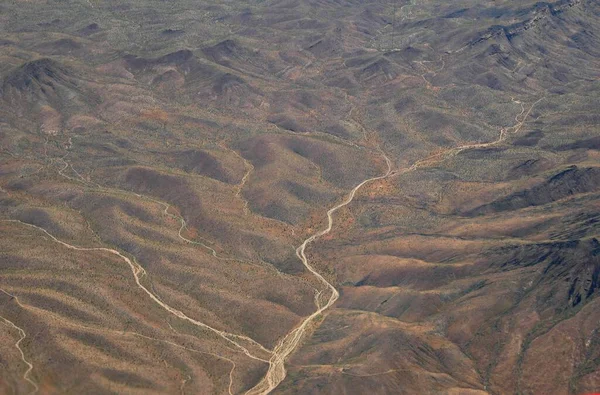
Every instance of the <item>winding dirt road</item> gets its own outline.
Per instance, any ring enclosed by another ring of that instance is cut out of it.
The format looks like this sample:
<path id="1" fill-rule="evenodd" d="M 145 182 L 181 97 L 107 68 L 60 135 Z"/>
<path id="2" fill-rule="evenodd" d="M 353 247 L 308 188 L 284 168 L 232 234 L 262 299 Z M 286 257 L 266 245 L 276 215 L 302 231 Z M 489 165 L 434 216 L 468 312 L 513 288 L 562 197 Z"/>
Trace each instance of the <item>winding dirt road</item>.
<path id="1" fill-rule="evenodd" d="M 306 255 L 306 248 L 314 241 L 329 233 L 333 227 L 333 216 L 335 212 L 351 203 L 360 188 L 371 182 L 406 173 L 434 163 L 438 163 L 467 149 L 486 148 L 500 143 L 507 139 L 511 129 L 513 134 L 519 132 L 536 104 L 545 98 L 542 97 L 532 104 L 529 110 L 525 112 L 523 103 L 513 99 L 514 103 L 521 105 L 521 113 L 515 117 L 516 124 L 509 128 L 501 129 L 498 139 L 485 143 L 475 143 L 458 146 L 430 156 L 416 162 L 411 166 L 402 170 L 392 171 L 392 161 L 380 150 L 387 164 L 387 171 L 383 175 L 367 179 L 363 181 L 351 190 L 343 201 L 327 211 L 328 226 L 307 238 L 296 250 L 296 254 L 308 271 L 314 275 L 326 288 L 315 294 L 315 304 L 317 309 L 314 313 L 307 317 L 295 328 L 283 338 L 279 342 L 273 350 L 268 350 L 260 344 L 247 336 L 233 334 L 219 330 L 187 316 L 183 312 L 172 307 L 163 302 L 142 284 L 140 279 L 146 275 L 146 271 L 136 262 L 116 250 L 103 247 L 78 247 L 59 240 L 43 228 L 16 220 L 5 220 L 3 221 L 19 223 L 42 231 L 54 241 L 70 249 L 80 251 L 101 251 L 110 253 L 117 256 L 126 262 L 132 271 L 137 286 L 145 292 L 152 300 L 164 309 L 177 317 L 214 333 L 233 345 L 250 358 L 269 364 L 268 371 L 260 382 L 245 394 L 250 395 L 264 395 L 269 393 L 279 385 L 286 377 L 285 361 L 296 349 L 310 324 L 320 315 L 334 304 L 340 296 L 336 288 L 321 275 L 310 263 Z M 0 317 L 6 324 L 18 330 L 21 336 L 15 345 L 20 352 L 24 363 L 29 367 L 23 377 L 35 388 L 33 392 L 38 391 L 38 386 L 28 377 L 34 366 L 26 358 L 19 344 L 26 336 L 24 331 L 6 318 Z M 186 227 L 185 220 L 181 217 L 169 213 L 169 204 L 150 199 L 163 205 L 165 214 L 180 218 L 181 224 L 178 237 L 188 242 L 201 245 L 210 250 L 215 257 L 219 258 L 215 250 L 201 243 L 195 242 L 184 237 L 181 233 Z M 249 344 L 272 357 L 268 360 L 254 354 L 239 341 Z M 326 302 L 322 305 L 321 296 L 329 290 L 330 295 Z M 231 394 L 232 386 L 234 365 L 230 373 L 230 381 L 229 390 Z M 242 187 L 250 172 L 249 170 L 242 181 Z"/>
<path id="2" fill-rule="evenodd" d="M 305 240 L 296 250 L 296 254 L 308 271 L 312 273 L 327 288 L 318 292 L 315 298 L 317 309 L 314 313 L 304 319 L 300 325 L 293 330 L 277 344 L 273 351 L 273 355 L 269 362 L 269 368 L 266 374 L 260 382 L 253 388 L 247 391 L 246 395 L 269 394 L 286 377 L 285 360 L 297 347 L 308 326 L 323 312 L 333 305 L 340 295 L 336 288 L 311 266 L 305 252 L 308 245 L 331 231 L 333 226 L 333 214 L 341 208 L 351 203 L 356 193 L 361 187 L 370 182 L 383 179 L 389 176 L 392 172 L 392 164 L 389 158 L 382 152 L 387 165 L 387 170 L 384 175 L 367 179 L 362 182 L 352 189 L 345 199 L 340 203 L 332 208 L 327 212 L 328 224 L 326 228 L 314 234 Z M 325 290 L 330 290 L 331 294 L 329 298 L 325 304 L 321 306 L 320 297 Z"/>
<path id="3" fill-rule="evenodd" d="M 308 245 L 331 231 L 333 224 L 333 215 L 336 211 L 352 202 L 356 193 L 361 187 L 370 182 L 414 171 L 422 167 L 433 163 L 437 163 L 468 149 L 486 148 L 500 143 L 508 138 L 509 130 L 513 129 L 512 134 L 519 132 L 533 109 L 545 97 L 542 97 L 532 104 L 529 110 L 525 112 L 523 103 L 513 98 L 513 103 L 521 105 L 521 113 L 514 117 L 517 123 L 509 128 L 501 128 L 498 139 L 485 143 L 476 143 L 468 144 L 449 149 L 416 162 L 410 167 L 397 171 L 392 171 L 390 159 L 382 152 L 388 166 L 388 170 L 384 175 L 368 179 L 357 185 L 348 195 L 345 200 L 332 208 L 327 212 L 328 226 L 324 229 L 307 238 L 296 250 L 296 254 L 301 260 L 305 267 L 331 291 L 331 295 L 326 303 L 321 306 L 320 302 L 321 290 L 315 297 L 317 309 L 313 314 L 304 319 L 302 323 L 281 340 L 273 350 L 272 356 L 269 362 L 269 368 L 266 374 L 260 382 L 246 393 L 246 395 L 266 395 L 278 386 L 286 377 L 285 360 L 297 347 L 309 324 L 315 320 L 319 315 L 332 306 L 339 297 L 339 291 L 311 266 L 306 256 L 305 251 Z"/>
<path id="4" fill-rule="evenodd" d="M 229 380 L 228 391 L 229 395 L 233 395 L 233 375 L 236 368 L 235 362 L 231 359 L 221 355 L 206 351 L 196 349 L 173 342 L 169 340 L 161 339 L 130 331 L 122 330 L 117 330 L 106 328 L 90 326 L 66 321 L 63 316 L 57 314 L 51 311 L 47 310 L 31 305 L 23 304 L 17 296 L 8 292 L 0 287 L 1 292 L 11 297 L 21 309 L 31 311 L 37 314 L 50 316 L 65 325 L 70 327 L 79 328 L 88 331 L 98 332 L 113 336 L 132 336 L 150 341 L 159 342 L 166 344 L 195 353 L 207 355 L 226 361 L 232 365 L 229 375 Z M 187 379 L 182 380 L 182 388 L 191 378 L 189 375 Z M 175 333 L 180 336 L 192 336 L 182 334 L 174 330 Z"/>
<path id="5" fill-rule="evenodd" d="M 525 123 L 534 107 L 541 101 L 545 99 L 545 97 L 541 97 L 531 105 L 527 112 L 524 111 L 524 106 L 522 102 L 512 98 L 512 101 L 516 104 L 521 105 L 522 111 L 514 119 L 518 122 L 510 128 L 502 128 L 497 139 L 493 141 L 484 143 L 475 143 L 462 145 L 431 155 L 414 163 L 410 167 L 400 170 L 392 172 L 391 177 L 401 175 L 435 163 L 438 163 L 444 160 L 457 155 L 463 151 L 470 149 L 477 149 L 488 148 L 501 143 L 505 141 L 510 134 L 515 134 L 519 132 Z M 522 120 L 518 120 L 519 116 L 523 116 Z M 509 131 L 513 128 L 512 132 Z"/>
<path id="6" fill-rule="evenodd" d="M 9 320 L 4 317 L 0 316 L 0 319 L 2 319 L 6 325 L 11 327 L 15 329 L 19 332 L 20 336 L 19 340 L 14 344 L 21 356 L 21 359 L 27 368 L 23 375 L 23 379 L 33 386 L 33 390 L 29 393 L 31 394 L 36 393 L 39 389 L 38 385 L 29 377 L 29 375 L 33 369 L 32 363 L 27 360 L 25 356 L 24 352 L 20 346 L 20 343 L 26 338 L 26 334 L 24 330 Z"/>
<path id="7" fill-rule="evenodd" d="M 107 252 L 117 256 L 126 262 L 132 271 L 137 286 L 147 294 L 154 302 L 173 315 L 194 325 L 210 331 L 230 343 L 241 351 L 247 356 L 252 359 L 268 363 L 269 361 L 254 354 L 239 342 L 232 339 L 238 339 L 251 344 L 270 356 L 272 352 L 254 340 L 246 336 L 234 334 L 219 330 L 204 323 L 191 318 L 179 310 L 165 303 L 141 283 L 141 278 L 147 274 L 144 268 L 135 261 L 130 259 L 118 251 L 113 249 L 102 247 L 94 247 L 88 248 L 75 246 L 62 241 L 57 238 L 41 227 L 17 220 L 4 220 L 4 222 L 10 222 L 17 223 L 34 228 L 44 233 L 54 241 L 69 249 L 89 252 L 96 251 Z"/>

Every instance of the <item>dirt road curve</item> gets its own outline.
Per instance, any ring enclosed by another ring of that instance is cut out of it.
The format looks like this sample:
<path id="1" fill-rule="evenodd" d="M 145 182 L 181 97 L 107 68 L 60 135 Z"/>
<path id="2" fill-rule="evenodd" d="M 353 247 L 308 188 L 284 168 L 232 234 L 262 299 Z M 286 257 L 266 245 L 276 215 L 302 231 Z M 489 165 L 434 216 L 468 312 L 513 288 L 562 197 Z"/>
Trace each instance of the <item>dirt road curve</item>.
<path id="1" fill-rule="evenodd" d="M 339 294 L 335 287 L 311 266 L 305 254 L 306 247 L 315 240 L 327 234 L 332 230 L 333 222 L 333 215 L 336 211 L 352 202 L 356 193 L 361 187 L 370 182 L 386 178 L 391 174 L 392 168 L 390 159 L 383 153 L 387 166 L 387 172 L 383 175 L 365 180 L 356 186 L 347 196 L 342 202 L 332 208 L 327 212 L 328 222 L 328 226 L 324 229 L 314 234 L 305 240 L 296 250 L 296 254 L 301 260 L 305 267 L 321 282 L 325 285 L 326 289 L 320 292 L 316 295 L 315 302 L 317 305 L 317 310 L 311 315 L 305 318 L 300 325 L 293 330 L 277 344 L 273 351 L 273 355 L 269 362 L 269 368 L 266 374 L 260 382 L 253 388 L 246 393 L 247 395 L 268 394 L 286 377 L 285 360 L 296 348 L 310 323 L 314 321 L 319 315 L 333 305 L 338 298 Z M 326 303 L 321 307 L 319 298 L 322 293 L 328 290 L 332 293 Z"/>
<path id="2" fill-rule="evenodd" d="M 333 305 L 340 295 L 335 287 L 311 266 L 305 254 L 306 247 L 315 240 L 329 233 L 333 225 L 333 215 L 336 211 L 352 202 L 357 191 L 367 183 L 410 172 L 433 163 L 437 163 L 468 149 L 485 148 L 498 144 L 507 139 L 510 128 L 513 134 L 519 132 L 535 105 L 541 101 L 543 97 L 532 104 L 528 111 L 524 114 L 525 110 L 523 104 L 513 98 L 513 103 L 521 105 L 521 112 L 515 117 L 516 123 L 513 127 L 501 130 L 498 139 L 487 143 L 476 143 L 468 144 L 449 149 L 416 162 L 410 167 L 393 172 L 390 159 L 382 152 L 388 167 L 387 172 L 383 175 L 365 180 L 356 186 L 347 196 L 345 200 L 332 208 L 327 212 L 328 226 L 324 229 L 307 238 L 296 250 L 296 254 L 301 260 L 304 265 L 318 280 L 324 284 L 331 294 L 327 302 L 321 307 L 320 302 L 321 291 L 316 295 L 315 302 L 318 308 L 313 314 L 305 318 L 300 325 L 291 331 L 287 336 L 283 338 L 273 350 L 272 356 L 269 362 L 269 368 L 266 374 L 260 382 L 246 393 L 246 395 L 266 395 L 278 386 L 286 377 L 285 360 L 297 347 L 308 326 L 312 322 L 322 313 Z M 524 117 L 519 120 L 520 115 Z"/>

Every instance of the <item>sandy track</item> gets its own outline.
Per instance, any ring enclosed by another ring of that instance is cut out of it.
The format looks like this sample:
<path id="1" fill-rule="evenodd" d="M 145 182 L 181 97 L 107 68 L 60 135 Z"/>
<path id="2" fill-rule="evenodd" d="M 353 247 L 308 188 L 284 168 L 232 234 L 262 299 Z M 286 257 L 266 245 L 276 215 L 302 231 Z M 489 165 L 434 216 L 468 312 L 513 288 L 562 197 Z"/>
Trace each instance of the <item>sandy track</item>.
<path id="1" fill-rule="evenodd" d="M 296 254 L 308 271 L 312 273 L 321 283 L 325 285 L 325 289 L 318 292 L 315 297 L 316 311 L 306 318 L 277 344 L 273 351 L 268 350 L 252 339 L 245 336 L 232 334 L 217 329 L 189 317 L 182 312 L 164 303 L 140 282 L 140 278 L 147 274 L 137 262 L 128 258 L 116 250 L 102 247 L 88 248 L 73 246 L 58 239 L 42 228 L 16 220 L 4 220 L 10 222 L 15 222 L 35 228 L 45 233 L 54 241 L 70 249 L 81 251 L 104 251 L 118 256 L 126 262 L 132 271 L 137 285 L 154 301 L 170 313 L 195 325 L 211 331 L 232 344 L 250 358 L 269 363 L 269 368 L 266 374 L 260 382 L 246 393 L 247 395 L 267 394 L 277 387 L 286 377 L 285 361 L 295 350 L 310 324 L 321 314 L 335 303 L 339 297 L 339 293 L 336 288 L 311 266 L 305 252 L 308 245 L 331 231 L 333 227 L 333 214 L 341 208 L 351 203 L 357 191 L 367 183 L 410 172 L 433 163 L 437 163 L 468 149 L 486 148 L 500 143 L 507 139 L 509 134 L 509 129 L 513 129 L 512 134 L 519 132 L 533 109 L 545 97 L 542 97 L 532 104 L 529 110 L 525 113 L 523 102 L 512 99 L 514 103 L 521 105 L 521 113 L 514 118 L 517 124 L 510 128 L 502 128 L 498 138 L 493 142 L 468 144 L 452 148 L 425 158 L 402 170 L 392 171 L 392 165 L 390 159 L 382 152 L 388 168 L 384 175 L 367 179 L 363 181 L 351 190 L 343 201 L 327 211 L 328 224 L 326 228 L 308 237 L 296 250 Z M 272 355 L 269 361 L 254 355 L 245 347 L 231 338 L 241 339 L 256 346 Z M 25 337 L 25 332 L 14 324 L 4 318 L 0 317 L 8 324 L 20 331 L 22 337 L 16 344 L 22 356 L 23 360 L 29 367 L 23 378 L 35 386 L 35 392 L 38 388 L 36 384 L 27 377 L 33 367 L 25 358 L 19 344 Z M 211 251 L 216 258 L 216 251 L 202 243 L 194 242 L 182 236 L 181 232 L 186 228 L 185 220 L 180 217 L 181 225 L 179 232 L 179 237 L 188 242 L 201 245 Z M 323 292 L 328 290 L 332 293 L 325 304 L 321 305 L 320 298 Z M 248 170 L 241 184 L 242 188 L 250 173 Z M 165 214 L 169 215 L 168 210 L 170 205 L 159 202 L 165 206 Z"/>
<path id="2" fill-rule="evenodd" d="M 33 390 L 29 393 L 31 394 L 36 393 L 39 389 L 38 385 L 29 377 L 30 374 L 33 369 L 32 363 L 28 361 L 23 350 L 19 344 L 26 338 L 26 334 L 24 330 L 15 324 L 11 321 L 4 317 L 0 316 L 0 318 L 6 325 L 11 327 L 15 329 L 20 333 L 20 337 L 14 345 L 17 349 L 21 355 L 21 359 L 27 368 L 23 375 L 23 379 L 33 386 Z"/>
<path id="3" fill-rule="evenodd" d="M 250 358 L 263 362 L 270 362 L 253 354 L 245 346 L 232 339 L 241 339 L 253 345 L 270 354 L 271 352 L 261 345 L 252 339 L 246 336 L 234 334 L 219 330 L 204 323 L 191 318 L 179 310 L 165 303 L 141 283 L 141 278 L 146 275 L 145 269 L 136 262 L 130 259 L 118 251 L 113 249 L 102 247 L 96 247 L 88 248 L 75 246 L 62 241 L 57 238 L 44 229 L 40 227 L 17 220 L 2 220 L 5 222 L 10 222 L 17 223 L 34 228 L 44 233 L 54 241 L 69 249 L 87 252 L 107 252 L 117 256 L 126 262 L 132 271 L 137 286 L 147 294 L 154 302 L 173 315 L 194 325 L 212 332 L 233 345 Z"/>
<path id="4" fill-rule="evenodd" d="M 226 361 L 232 365 L 229 375 L 228 394 L 233 395 L 233 375 L 236 368 L 236 364 L 233 360 L 222 355 L 185 346 L 172 341 L 158 338 L 131 331 L 110 329 L 106 328 L 90 326 L 66 321 L 63 317 L 53 312 L 34 306 L 23 304 L 16 295 L 10 293 L 1 288 L 0 291 L 13 298 L 17 305 L 22 309 L 32 311 L 35 313 L 50 316 L 66 326 L 82 329 L 87 331 L 98 332 L 113 336 L 131 336 L 151 341 L 167 344 L 177 348 L 196 353 L 207 355 Z M 182 380 L 182 391 L 186 382 L 190 380 L 190 375 L 184 380 Z M 175 331 L 180 336 L 192 336 L 181 334 Z M 234 351 L 233 349 L 228 348 L 229 350 Z"/>
<path id="5" fill-rule="evenodd" d="M 388 170 L 384 175 L 368 179 L 357 185 L 348 195 L 344 201 L 330 209 L 327 213 L 328 221 L 328 226 L 324 229 L 307 238 L 296 250 L 296 254 L 308 270 L 331 291 L 331 295 L 325 305 L 321 306 L 319 300 L 322 290 L 315 297 L 317 309 L 313 314 L 304 319 L 300 325 L 294 329 L 278 343 L 269 362 L 269 368 L 266 374 L 260 382 L 245 394 L 250 395 L 266 395 L 278 386 L 286 377 L 285 360 L 297 347 L 309 324 L 315 320 L 319 315 L 332 306 L 339 297 L 337 289 L 311 266 L 305 254 L 306 247 L 311 243 L 331 231 L 333 224 L 333 215 L 336 211 L 352 202 L 357 191 L 363 186 L 369 182 L 414 171 L 420 168 L 433 163 L 438 163 L 463 151 L 469 149 L 486 148 L 500 143 L 506 140 L 509 134 L 509 129 L 513 129 L 512 134 L 519 132 L 533 109 L 545 97 L 542 97 L 532 104 L 527 112 L 525 112 L 523 103 L 512 98 L 513 103 L 521 105 L 521 111 L 515 118 L 516 123 L 513 127 L 501 129 L 498 139 L 491 142 L 467 144 L 446 150 L 418 161 L 409 167 L 398 171 L 392 171 L 390 159 L 382 152 L 388 166 Z"/>
<path id="6" fill-rule="evenodd" d="M 331 295 L 325 304 L 321 306 L 319 298 L 323 291 L 318 292 L 314 300 L 317 306 L 317 310 L 312 314 L 304 319 L 300 325 L 294 329 L 277 344 L 273 351 L 273 355 L 269 362 L 269 368 L 266 374 L 260 382 L 246 393 L 247 395 L 263 394 L 267 394 L 279 385 L 286 377 L 285 361 L 290 354 L 295 350 L 306 331 L 308 326 L 322 313 L 334 304 L 339 297 L 339 293 L 336 288 L 311 266 L 305 252 L 308 245 L 331 231 L 333 226 L 333 214 L 341 208 L 351 203 L 356 193 L 361 187 L 370 182 L 383 179 L 389 176 L 392 172 L 392 165 L 390 159 L 382 152 L 387 164 L 387 170 L 384 175 L 367 179 L 354 187 L 343 201 L 327 211 L 328 223 L 326 228 L 314 234 L 306 239 L 296 250 L 296 254 L 308 271 L 312 273 L 319 281 L 325 285 L 326 289 L 331 291 Z"/>

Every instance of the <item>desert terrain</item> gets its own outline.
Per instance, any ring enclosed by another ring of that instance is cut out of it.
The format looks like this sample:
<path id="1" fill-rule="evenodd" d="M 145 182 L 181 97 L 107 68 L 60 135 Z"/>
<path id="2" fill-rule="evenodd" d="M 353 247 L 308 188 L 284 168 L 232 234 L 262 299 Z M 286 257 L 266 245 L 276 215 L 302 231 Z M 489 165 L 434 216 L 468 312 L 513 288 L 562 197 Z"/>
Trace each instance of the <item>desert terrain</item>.
<path id="1" fill-rule="evenodd" d="M 9 0 L 0 6 L 0 394 L 586 394 L 600 391 L 600 2 L 595 1 L 421 0 L 382 1 L 330 0 L 172 0 Z"/>

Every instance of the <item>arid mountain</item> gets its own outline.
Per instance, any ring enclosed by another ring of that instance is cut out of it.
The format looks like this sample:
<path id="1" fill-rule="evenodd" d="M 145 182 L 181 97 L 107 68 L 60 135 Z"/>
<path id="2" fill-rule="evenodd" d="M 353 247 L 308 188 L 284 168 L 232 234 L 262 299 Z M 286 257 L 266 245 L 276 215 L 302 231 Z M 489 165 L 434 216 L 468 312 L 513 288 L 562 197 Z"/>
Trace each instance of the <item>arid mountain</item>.
<path id="1" fill-rule="evenodd" d="M 592 0 L 562 0 L 551 2 L 491 0 L 329 1 L 299 0 L 203 1 L 15 0 L 0 4 L 0 382 L 0 393 L 247 394 L 585 394 L 600 391 L 600 2 Z"/>

